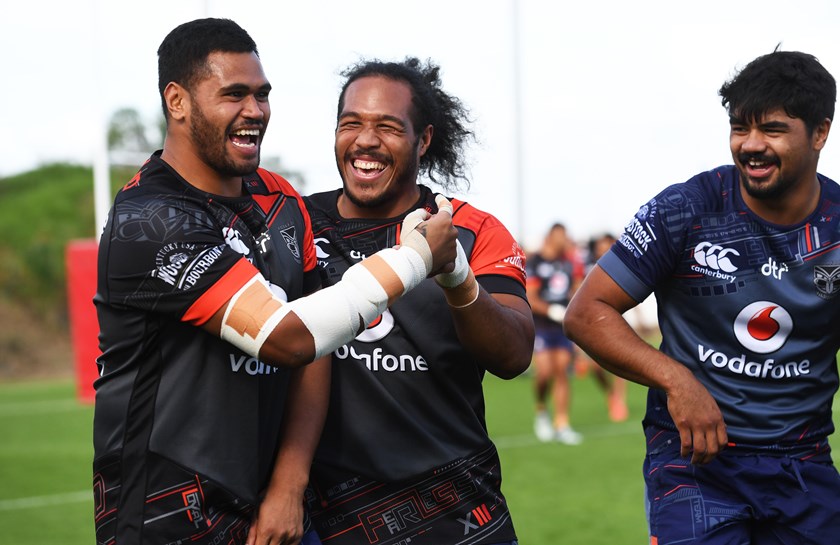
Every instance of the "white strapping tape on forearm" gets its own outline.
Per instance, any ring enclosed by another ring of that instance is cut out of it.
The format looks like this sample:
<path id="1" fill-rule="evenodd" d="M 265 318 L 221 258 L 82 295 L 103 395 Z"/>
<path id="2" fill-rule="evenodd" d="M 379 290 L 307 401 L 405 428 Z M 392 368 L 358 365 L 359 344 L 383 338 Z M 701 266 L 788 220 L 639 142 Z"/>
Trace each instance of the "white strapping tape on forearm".
<path id="1" fill-rule="evenodd" d="M 220 335 L 222 339 L 234 345 L 253 357 L 258 358 L 260 349 L 269 335 L 291 309 L 273 294 L 266 280 L 260 276 L 255 276 L 238 291 L 229 302 L 222 321 Z"/>
<path id="2" fill-rule="evenodd" d="M 463 283 L 466 279 L 470 270 L 470 266 L 460 241 L 456 240 L 456 249 L 457 251 L 454 270 L 450 273 L 442 273 L 435 275 L 435 281 L 441 286 L 447 288 L 453 288 Z"/>
<path id="3" fill-rule="evenodd" d="M 317 358 L 329 353 L 351 340 L 368 324 L 385 311 L 389 304 L 424 280 L 429 272 L 421 255 L 409 246 L 396 249 L 390 248 L 380 251 L 348 269 L 338 283 L 309 296 L 292 302 L 288 305 L 307 327 L 313 336 Z"/>

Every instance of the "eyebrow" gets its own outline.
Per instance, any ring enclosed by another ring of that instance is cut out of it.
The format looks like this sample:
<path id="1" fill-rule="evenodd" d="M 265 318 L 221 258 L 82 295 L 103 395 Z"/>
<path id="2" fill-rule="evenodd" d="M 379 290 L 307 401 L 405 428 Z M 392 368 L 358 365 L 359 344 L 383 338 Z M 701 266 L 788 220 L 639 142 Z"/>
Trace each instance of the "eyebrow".
<path id="1" fill-rule="evenodd" d="M 769 129 L 787 129 L 791 126 L 787 123 L 782 121 L 767 121 L 769 122 L 758 123 L 759 127 L 764 130 Z M 730 116 L 729 121 L 730 125 L 748 125 L 749 122 L 741 118 L 734 116 Z"/>
<path id="2" fill-rule="evenodd" d="M 390 121 L 398 125 L 402 128 L 406 128 L 407 125 L 401 118 L 390 115 L 384 114 L 375 117 L 376 121 Z M 348 117 L 355 117 L 359 118 L 364 117 L 357 112 L 353 111 L 346 111 L 339 116 L 339 120 L 342 120 Z"/>
<path id="3" fill-rule="evenodd" d="M 222 87 L 220 90 L 221 93 L 236 91 L 250 91 L 251 87 L 245 84 L 241 83 L 235 83 L 230 85 Z M 269 91 L 273 88 L 270 83 L 265 83 L 258 88 L 258 91 Z"/>

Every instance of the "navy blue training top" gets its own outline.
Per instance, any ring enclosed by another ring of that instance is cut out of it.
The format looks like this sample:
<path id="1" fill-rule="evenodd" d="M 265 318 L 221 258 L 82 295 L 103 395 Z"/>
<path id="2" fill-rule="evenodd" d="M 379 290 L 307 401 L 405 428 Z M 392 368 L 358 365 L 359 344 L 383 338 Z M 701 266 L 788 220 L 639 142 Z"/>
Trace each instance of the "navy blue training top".
<path id="1" fill-rule="evenodd" d="M 820 174 L 821 198 L 814 212 L 801 223 L 785 226 L 768 223 L 751 212 L 741 198 L 738 169 L 730 165 L 702 173 L 684 183 L 670 186 L 640 208 L 612 249 L 599 262 L 599 266 L 638 302 L 655 292 L 662 335 L 661 351 L 690 368 L 711 393 L 722 410 L 732 447 L 807 456 L 828 451 L 827 436 L 834 431 L 831 409 L 838 383 L 837 352 L 840 347 L 840 186 Z M 676 430 L 668 411 L 665 392 L 651 388 L 644 425 Z"/>

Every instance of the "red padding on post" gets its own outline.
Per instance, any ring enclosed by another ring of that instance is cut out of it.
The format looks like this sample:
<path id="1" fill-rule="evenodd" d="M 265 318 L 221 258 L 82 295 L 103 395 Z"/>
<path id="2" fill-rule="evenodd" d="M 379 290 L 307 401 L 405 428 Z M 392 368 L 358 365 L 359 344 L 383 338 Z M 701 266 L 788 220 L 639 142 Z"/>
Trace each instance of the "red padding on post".
<path id="1" fill-rule="evenodd" d="M 97 262 L 98 240 L 73 240 L 68 243 L 66 255 L 68 307 L 70 331 L 74 354 L 78 400 L 92 404 L 95 396 L 93 381 L 99 377 L 95 359 L 100 355 L 98 344 L 99 327 L 93 299 L 96 292 L 97 276 Z"/>

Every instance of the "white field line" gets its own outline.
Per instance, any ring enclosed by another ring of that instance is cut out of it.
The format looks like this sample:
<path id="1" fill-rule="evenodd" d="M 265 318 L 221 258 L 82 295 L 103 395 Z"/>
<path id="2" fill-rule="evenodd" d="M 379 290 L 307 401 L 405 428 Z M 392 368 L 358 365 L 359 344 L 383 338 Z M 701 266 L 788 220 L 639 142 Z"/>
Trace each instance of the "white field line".
<path id="1" fill-rule="evenodd" d="M 88 410 L 93 406 L 84 404 L 74 399 L 62 399 L 58 400 L 51 400 L 11 403 L 0 403 L 0 417 L 55 413 L 68 412 L 79 410 Z"/>
<path id="2" fill-rule="evenodd" d="M 73 503 L 88 502 L 93 502 L 93 494 L 92 490 L 74 492 L 14 499 L 0 500 L 0 512 L 5 511 L 12 511 L 26 509 L 41 508 L 49 506 L 62 505 Z"/>
<path id="3" fill-rule="evenodd" d="M 629 421 L 622 423 L 614 423 L 602 426 L 587 428 L 580 428 L 576 430 L 584 435 L 584 446 L 586 443 L 586 439 L 595 439 L 628 435 L 637 434 L 642 438 L 642 428 L 640 422 L 634 421 Z M 492 437 L 497 449 L 502 450 L 535 446 L 545 444 L 537 440 L 533 433 L 511 436 Z"/>
<path id="4" fill-rule="evenodd" d="M 91 490 L 4 500 L 0 500 L 0 511 L 11 511 L 92 501 L 93 495 Z M 582 429 L 585 438 L 593 439 L 626 435 L 637 433 L 641 435 L 640 423 L 636 422 L 628 422 L 620 424 L 612 424 L 595 428 Z M 522 435 L 497 437 L 493 439 L 498 449 L 501 450 L 534 446 L 542 444 L 532 434 Z M 0 406 L 0 415 L 4 414 L 3 410 L 9 406 Z"/>

